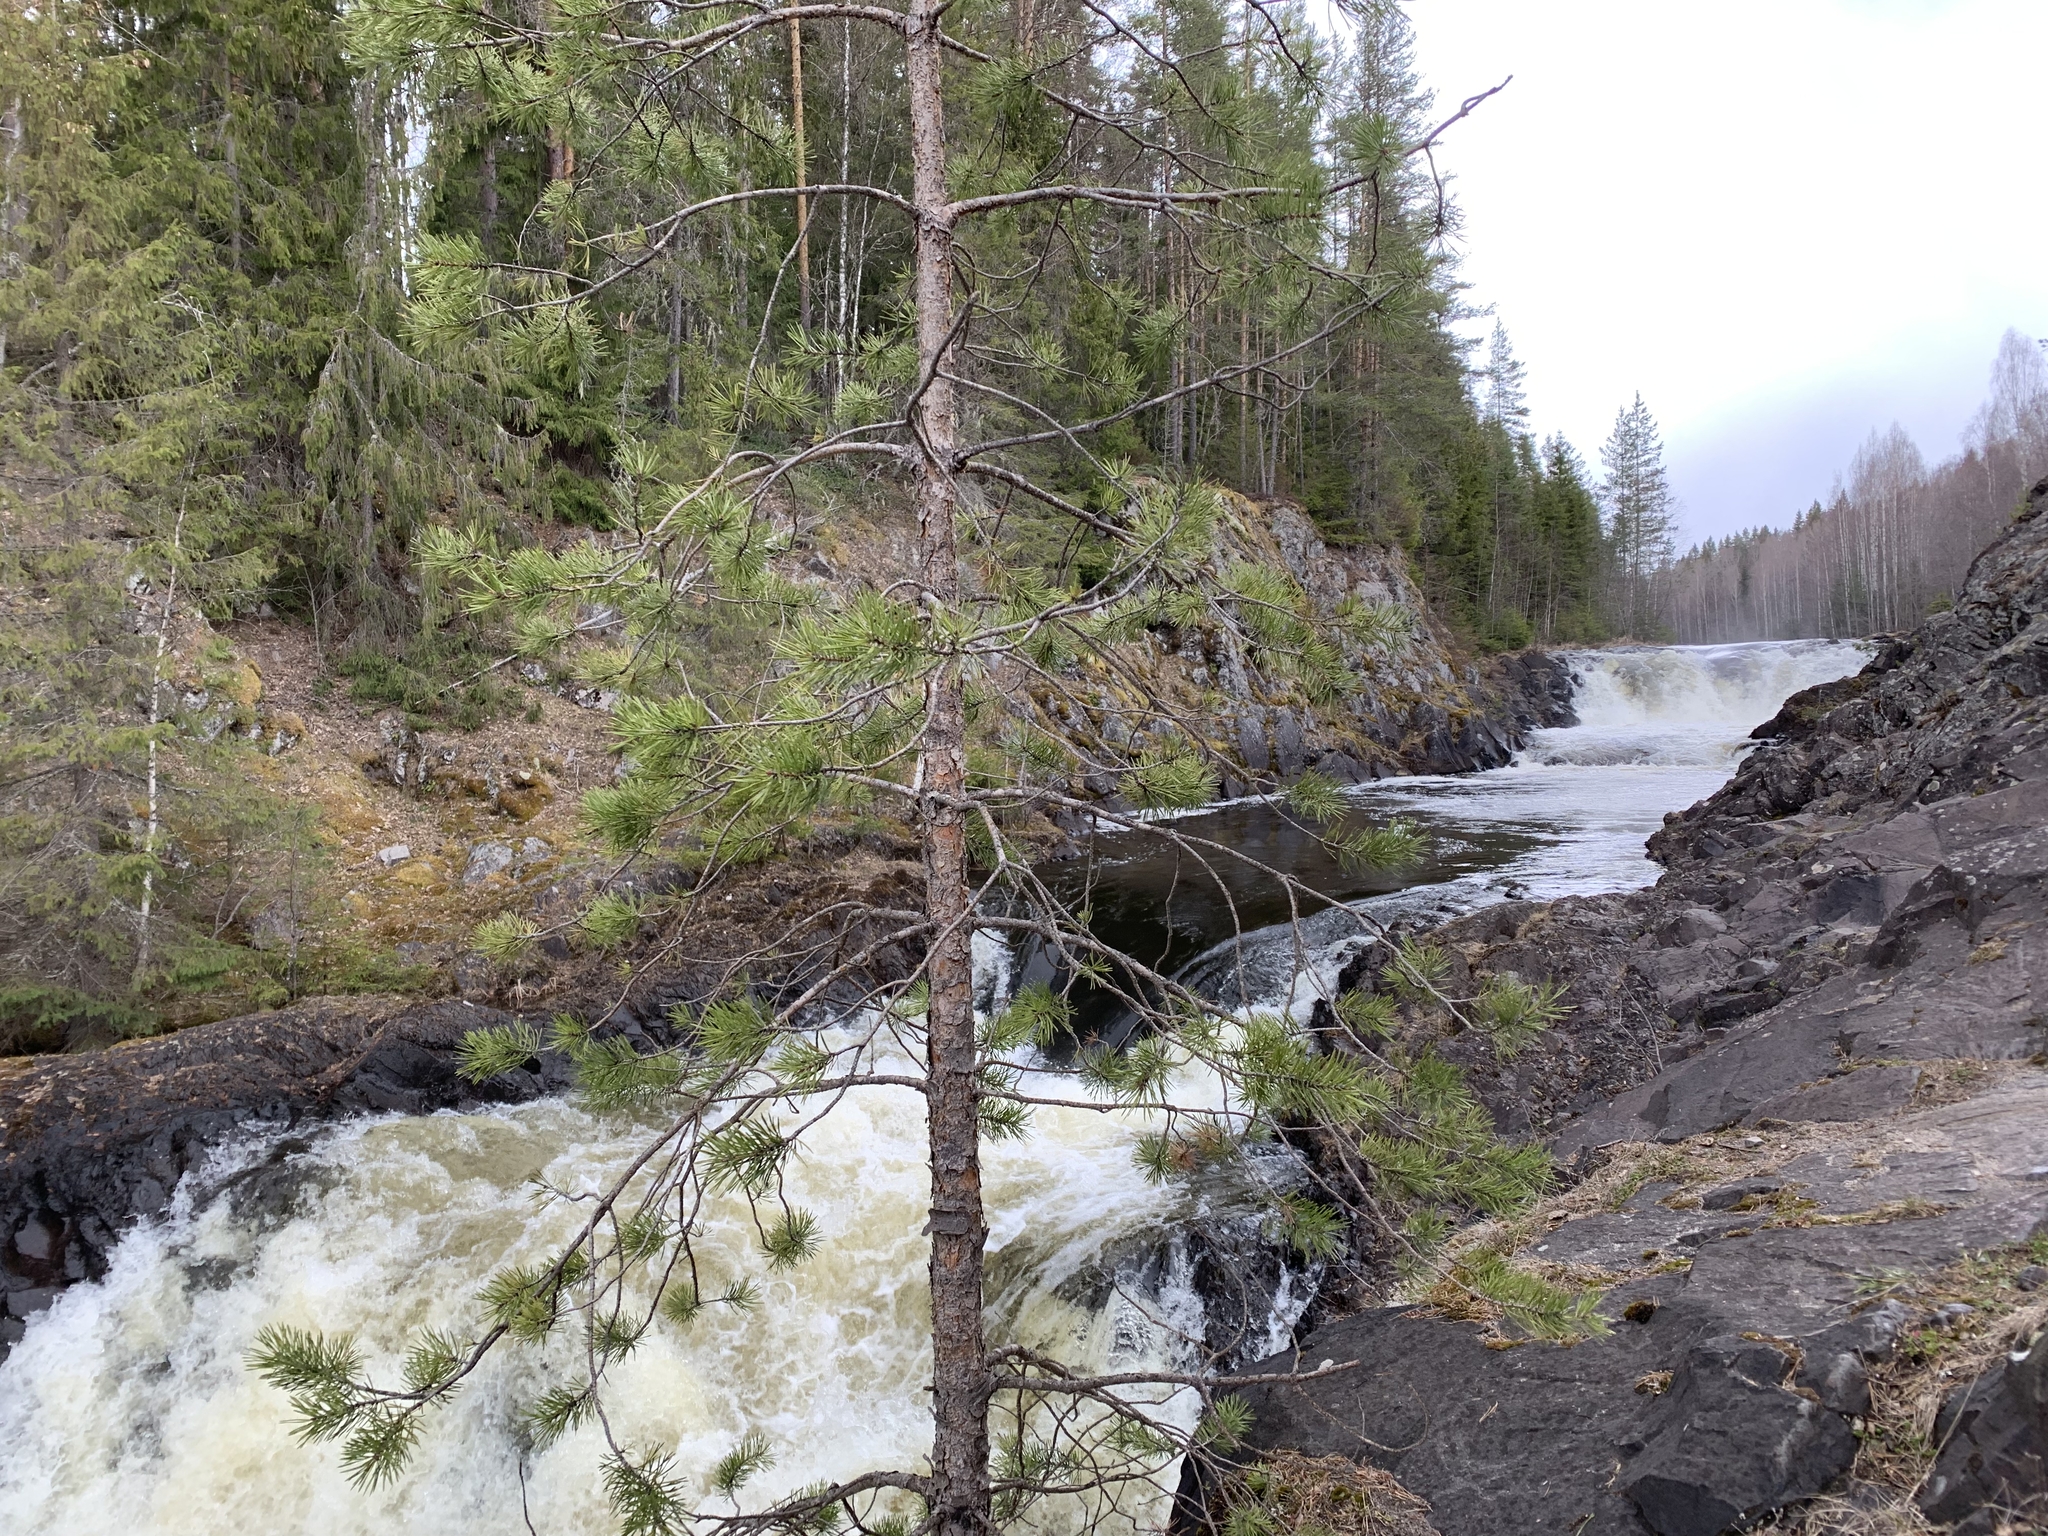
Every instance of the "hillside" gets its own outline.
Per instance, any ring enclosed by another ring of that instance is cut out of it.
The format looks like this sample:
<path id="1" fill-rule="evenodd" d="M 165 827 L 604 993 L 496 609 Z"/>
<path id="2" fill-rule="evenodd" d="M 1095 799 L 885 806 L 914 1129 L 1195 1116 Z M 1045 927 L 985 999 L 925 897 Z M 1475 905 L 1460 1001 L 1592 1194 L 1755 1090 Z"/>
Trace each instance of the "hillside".
<path id="1" fill-rule="evenodd" d="M 2048 1047 L 2037 985 L 2048 896 L 2041 829 L 2048 760 L 2048 482 L 2019 521 L 1976 560 L 1953 608 L 1889 643 L 1859 675 L 1794 696 L 1726 787 L 1670 821 L 1651 845 L 1666 873 L 1644 893 L 1492 908 L 1435 934 L 1468 968 L 1559 980 L 1578 1006 L 1543 1042 L 1537 1073 L 1498 1076 L 1487 1093 L 1495 1114 L 1544 1129 L 1573 1183 L 1523 1218 L 1464 1235 L 1467 1258 L 1495 1252 L 1600 1294 L 1600 1334 L 1567 1346 L 1532 1341 L 1442 1295 L 1421 1296 L 1329 1324 L 1300 1341 L 1301 1359 L 1357 1363 L 1314 1384 L 1250 1389 L 1256 1448 L 1348 1457 L 1390 1471 L 1458 1536 L 1554 1529 L 1694 1536 L 1761 1522 L 1785 1531 L 2026 1531 L 2048 1513 L 2048 1422 L 2040 1417 L 2048 1319 Z M 1604 1047 L 1616 989 L 1671 1046 L 1618 1093 L 1551 1097 L 1546 1079 Z"/>

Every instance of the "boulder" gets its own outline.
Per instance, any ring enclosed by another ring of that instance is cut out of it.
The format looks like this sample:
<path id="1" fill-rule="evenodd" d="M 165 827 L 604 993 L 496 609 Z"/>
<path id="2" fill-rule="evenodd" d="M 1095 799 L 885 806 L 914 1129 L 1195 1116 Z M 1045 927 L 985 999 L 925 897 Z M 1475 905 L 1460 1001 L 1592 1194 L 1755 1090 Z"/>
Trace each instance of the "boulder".
<path id="1" fill-rule="evenodd" d="M 2048 1523 L 2048 1331 L 2027 1339 L 1975 1378 L 1947 1394 L 1934 1423 L 1934 1441 L 1941 1447 L 1933 1470 L 1919 1494 L 1918 1505 L 1930 1520 L 1943 1523 L 1962 1521 L 1959 1532 L 1989 1533 L 1997 1527 L 1988 1517 L 1995 1512 L 2021 1516 L 2023 1523 Z"/>

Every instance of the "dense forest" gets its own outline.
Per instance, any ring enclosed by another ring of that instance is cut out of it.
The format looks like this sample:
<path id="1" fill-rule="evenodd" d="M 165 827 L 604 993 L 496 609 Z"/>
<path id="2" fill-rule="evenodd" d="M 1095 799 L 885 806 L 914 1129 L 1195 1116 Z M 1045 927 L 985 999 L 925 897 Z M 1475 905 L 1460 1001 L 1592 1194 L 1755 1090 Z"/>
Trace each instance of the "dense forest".
<path id="1" fill-rule="evenodd" d="M 498 680 L 507 621 L 455 600 L 422 549 L 460 527 L 507 551 L 617 538 L 662 485 L 688 484 L 739 454 L 804 454 L 755 504 L 786 529 L 851 498 L 909 494 L 893 468 L 842 454 L 843 440 L 900 415 L 917 376 L 904 65 L 859 45 L 852 20 L 790 20 L 778 51 L 751 50 L 686 85 L 649 62 L 556 89 L 547 48 L 601 53 L 582 11 L 467 63 L 390 8 L 237 0 L 211 7 L 62 0 L 0 16 L 0 932 L 10 1016 L 131 1027 L 176 994 L 274 1001 L 312 987 L 385 985 L 381 961 L 278 919 L 267 942 L 251 920 L 318 898 L 315 810 L 252 790 L 233 746 L 260 728 L 225 629 L 258 615 L 310 633 L 333 687 L 446 728 L 476 728 L 513 705 Z M 1533 438 L 1505 332 L 1475 357 L 1454 254 L 1457 213 L 1424 143 L 1449 119 L 1415 74 L 1409 26 L 1395 5 L 1361 6 L 1335 41 L 1293 9 L 1170 0 L 1101 29 L 1092 8 L 1031 4 L 970 15 L 949 84 L 949 176 L 990 214 L 953 248 L 961 280 L 1017 290 L 961 348 L 961 417 L 1006 423 L 1038 486 L 1078 512 L 1110 506 L 1132 472 L 1297 500 L 1331 539 L 1405 548 L 1439 614 L 1479 650 L 1601 638 L 1643 624 L 1641 543 L 1608 536 L 1594 476 L 1569 443 Z M 1107 570 L 1099 539 L 1067 536 L 1021 504 L 1005 528 L 1054 581 L 1089 585 Z M 1052 174 L 1150 187 L 1155 201 L 1088 195 L 1054 219 L 1003 206 Z M 1227 167 L 1255 159 L 1268 180 L 1255 220 L 1195 219 Z M 176 657 L 186 615 L 223 627 L 190 665 Z M 1087 445 L 1046 422 L 1090 420 Z"/>
<path id="2" fill-rule="evenodd" d="M 1989 398 L 1971 424 L 1960 453 L 1930 469 L 1913 440 L 1896 424 L 1866 440 L 1826 505 L 1816 502 L 1784 529 L 1760 528 L 1694 547 L 1662 574 L 1662 603 L 1671 632 L 1683 643 L 1859 636 L 1903 630 L 1948 603 L 1976 554 L 2008 523 L 2028 488 L 2048 469 L 2048 366 L 2039 343 L 2008 330 L 1993 365 Z"/>

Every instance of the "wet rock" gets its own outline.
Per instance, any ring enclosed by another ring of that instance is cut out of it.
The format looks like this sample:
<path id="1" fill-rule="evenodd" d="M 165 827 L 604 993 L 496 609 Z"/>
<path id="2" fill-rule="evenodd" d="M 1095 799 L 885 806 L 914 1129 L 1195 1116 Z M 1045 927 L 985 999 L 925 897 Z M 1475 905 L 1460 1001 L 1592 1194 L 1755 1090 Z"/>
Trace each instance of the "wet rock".
<path id="1" fill-rule="evenodd" d="M 0 1269 L 15 1318 L 44 1303 L 35 1293 L 101 1275 L 120 1231 L 137 1219 L 161 1213 L 177 1186 L 222 1139 L 268 1128 L 291 1128 L 362 1110 L 428 1111 L 527 1098 L 567 1085 L 567 1067 L 555 1058 L 486 1085 L 469 1085 L 453 1071 L 461 1040 L 470 1029 L 508 1021 L 508 1015 L 456 1001 L 410 1003 L 372 997 L 312 1000 L 272 1013 L 199 1026 L 92 1054 L 44 1057 L 0 1080 L 0 1233 Z"/>

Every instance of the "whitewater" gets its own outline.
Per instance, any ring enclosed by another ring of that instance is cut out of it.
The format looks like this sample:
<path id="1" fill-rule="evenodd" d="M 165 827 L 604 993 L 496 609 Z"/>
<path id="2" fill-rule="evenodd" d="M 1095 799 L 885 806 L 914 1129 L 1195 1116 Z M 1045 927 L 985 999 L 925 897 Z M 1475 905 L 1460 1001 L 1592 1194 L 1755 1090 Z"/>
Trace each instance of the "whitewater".
<path id="1" fill-rule="evenodd" d="M 171 1214 L 122 1240 L 107 1278 L 64 1291 L 0 1368 L 0 1530 L 88 1536 L 211 1536 L 211 1532 L 578 1536 L 610 1529 L 597 1483 L 602 1440 L 588 1427 L 537 1453 L 523 1441 L 517 1414 L 546 1383 L 551 1350 L 500 1350 L 424 1435 L 415 1468 L 392 1486 L 366 1494 L 348 1486 L 333 1446 L 301 1447 L 287 1433 L 285 1401 L 242 1363 L 261 1327 L 285 1323 L 355 1333 L 375 1374 L 393 1377 L 411 1332 L 474 1322 L 474 1295 L 491 1271 L 559 1246 L 576 1214 L 527 1198 L 534 1178 L 568 1190 L 597 1189 L 645 1143 L 651 1124 L 554 1100 L 476 1113 L 358 1120 L 287 1142 L 274 1135 L 228 1147 L 181 1189 Z M 791 1173 L 793 1199 L 817 1213 L 824 1240 L 817 1258 L 790 1274 L 766 1275 L 741 1207 L 718 1207 L 701 1247 L 712 1266 L 763 1280 L 762 1306 L 751 1317 L 708 1310 L 685 1333 L 661 1324 L 615 1374 L 613 1427 L 623 1442 L 669 1450 L 693 1484 L 751 1428 L 766 1435 L 777 1459 L 750 1499 L 884 1465 L 918 1467 L 929 1438 L 923 1102 L 902 1089 L 850 1095 L 813 1131 Z M 1512 896 L 1550 897 L 1639 886 L 1656 877 L 1641 844 L 1663 819 L 1725 781 L 1755 728 L 1793 691 L 1855 670 L 1864 651 L 1844 642 L 1573 652 L 1579 726 L 1540 732 L 1511 768 L 1466 777 L 1387 781 L 1357 791 L 1361 814 L 1421 822 L 1436 849 L 1410 886 L 1355 896 L 1380 916 L 1445 916 Z M 1190 1222 L 1247 1211 L 1259 1191 L 1240 1185 L 1162 1191 L 1132 1164 L 1141 1116 L 1042 1109 L 1030 1139 L 988 1148 L 990 1337 L 1037 1346 L 1084 1368 L 1185 1367 L 1205 1324 L 1179 1238 Z M 1334 947 L 1309 953 L 1252 934 L 1265 1000 L 1297 1006 L 1331 974 Z M 1306 1274 L 1284 1284 L 1264 1333 L 1245 1352 L 1281 1347 L 1308 1300 Z M 986 1002 L 1010 986 L 1012 957 L 985 937 L 976 944 Z M 1123 1510 L 1128 1527 L 1158 1529 L 1175 1469 L 1164 1467 L 1158 1489 Z M 1258 827 L 1271 808 L 1227 808 L 1199 824 L 1207 837 Z M 1146 877 L 1132 873 L 1129 896 L 1147 905 Z"/>

